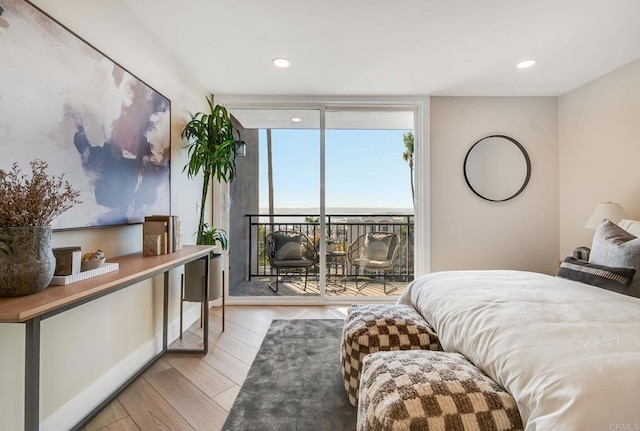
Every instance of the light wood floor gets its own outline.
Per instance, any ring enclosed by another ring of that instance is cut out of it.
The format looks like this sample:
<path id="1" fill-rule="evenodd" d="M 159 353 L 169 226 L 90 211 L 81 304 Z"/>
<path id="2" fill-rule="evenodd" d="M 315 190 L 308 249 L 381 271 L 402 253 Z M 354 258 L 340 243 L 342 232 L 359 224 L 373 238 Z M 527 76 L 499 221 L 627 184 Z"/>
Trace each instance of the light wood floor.
<path id="1" fill-rule="evenodd" d="M 215 431 L 220 430 L 247 374 L 270 324 L 273 319 L 333 319 L 346 317 L 347 306 L 227 306 L 225 332 L 221 332 L 221 308 L 213 307 L 210 312 L 210 340 L 209 353 L 205 356 L 167 354 L 158 361 L 85 427 L 84 431 L 157 431 Z M 201 345 L 202 330 L 197 323 L 183 334 L 183 339 L 171 347 L 192 348 Z"/>

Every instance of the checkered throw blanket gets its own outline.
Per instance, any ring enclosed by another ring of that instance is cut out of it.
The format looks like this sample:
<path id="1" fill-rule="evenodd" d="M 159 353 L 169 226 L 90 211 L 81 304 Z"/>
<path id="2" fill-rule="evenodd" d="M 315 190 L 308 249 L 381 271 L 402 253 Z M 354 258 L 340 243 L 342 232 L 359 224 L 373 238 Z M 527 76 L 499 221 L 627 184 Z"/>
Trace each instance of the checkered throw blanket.
<path id="1" fill-rule="evenodd" d="M 358 431 L 500 431 L 523 430 L 523 425 L 515 401 L 510 394 L 478 369 L 462 355 L 457 353 L 421 351 L 379 352 L 364 358 L 358 409 Z"/>
<path id="2" fill-rule="evenodd" d="M 342 373 L 345 387 L 352 405 L 356 407 L 358 400 L 358 393 L 360 382 L 361 364 L 364 357 L 371 353 L 381 351 L 416 350 L 442 350 L 438 337 L 432 328 L 413 307 L 405 305 L 381 304 L 368 304 L 366 305 L 353 305 L 349 308 L 343 331 L 341 350 Z"/>

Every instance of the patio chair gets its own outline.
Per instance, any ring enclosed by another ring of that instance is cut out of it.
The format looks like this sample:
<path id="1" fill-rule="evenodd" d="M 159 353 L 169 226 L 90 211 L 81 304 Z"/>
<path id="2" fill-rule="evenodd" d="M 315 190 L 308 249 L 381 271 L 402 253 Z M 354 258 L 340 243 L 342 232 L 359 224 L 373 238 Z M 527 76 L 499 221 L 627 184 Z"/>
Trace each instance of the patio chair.
<path id="1" fill-rule="evenodd" d="M 311 240 L 305 235 L 299 232 L 282 230 L 271 233 L 266 236 L 267 255 L 271 268 L 276 270 L 276 281 L 269 283 L 269 288 L 275 292 L 278 292 L 280 275 L 280 271 L 285 271 L 285 275 L 288 270 L 305 270 L 305 281 L 303 291 L 306 291 L 309 267 L 310 268 L 317 264 L 318 256 L 317 249 Z"/>
<path id="2" fill-rule="evenodd" d="M 358 286 L 358 277 L 360 271 L 370 270 L 381 271 L 383 276 L 383 290 L 385 294 L 389 294 L 398 288 L 391 283 L 387 283 L 386 276 L 388 270 L 392 269 L 398 257 L 401 241 L 399 235 L 389 232 L 371 232 L 362 235 L 352 242 L 348 249 L 347 254 L 348 259 L 351 265 L 355 267 L 356 281 L 356 288 L 359 292 L 368 284 L 373 281 L 370 281 Z M 387 292 L 387 284 L 392 285 L 391 289 Z"/>

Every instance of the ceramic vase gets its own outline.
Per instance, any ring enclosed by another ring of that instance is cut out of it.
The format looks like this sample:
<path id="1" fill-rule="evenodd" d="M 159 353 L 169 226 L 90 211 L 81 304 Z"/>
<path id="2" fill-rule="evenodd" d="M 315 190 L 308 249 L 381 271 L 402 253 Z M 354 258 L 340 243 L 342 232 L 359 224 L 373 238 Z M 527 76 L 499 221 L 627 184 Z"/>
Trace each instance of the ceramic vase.
<path id="1" fill-rule="evenodd" d="M 48 286 L 54 274 L 56 261 L 51 248 L 51 227 L 34 227 L 0 227 L 0 297 L 14 297 L 28 295 L 40 292 Z"/>

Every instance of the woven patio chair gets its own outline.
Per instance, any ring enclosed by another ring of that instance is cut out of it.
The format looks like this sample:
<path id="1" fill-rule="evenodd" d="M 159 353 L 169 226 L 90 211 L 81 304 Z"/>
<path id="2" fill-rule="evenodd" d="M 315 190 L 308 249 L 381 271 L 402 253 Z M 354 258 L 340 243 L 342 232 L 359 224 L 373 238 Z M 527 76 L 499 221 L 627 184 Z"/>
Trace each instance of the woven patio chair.
<path id="1" fill-rule="evenodd" d="M 305 235 L 301 233 L 293 231 L 282 230 L 271 233 L 266 236 L 267 255 L 271 268 L 276 270 L 276 281 L 269 283 L 269 288 L 278 293 L 280 274 L 282 270 L 286 273 L 291 270 L 305 270 L 305 279 L 303 291 L 306 291 L 309 271 L 318 261 L 318 254 L 317 249 L 312 241 Z"/>
<path id="2" fill-rule="evenodd" d="M 398 257 L 401 241 L 399 235 L 389 232 L 370 232 L 360 236 L 350 244 L 347 253 L 348 259 L 351 265 L 355 267 L 356 281 L 356 289 L 360 291 L 373 281 L 366 282 L 360 286 L 358 284 L 358 279 L 360 271 L 371 270 L 382 272 L 383 278 L 382 284 L 384 293 L 388 294 L 396 290 L 397 286 L 386 281 L 387 271 L 392 269 Z M 393 287 L 387 291 L 387 284 Z"/>

